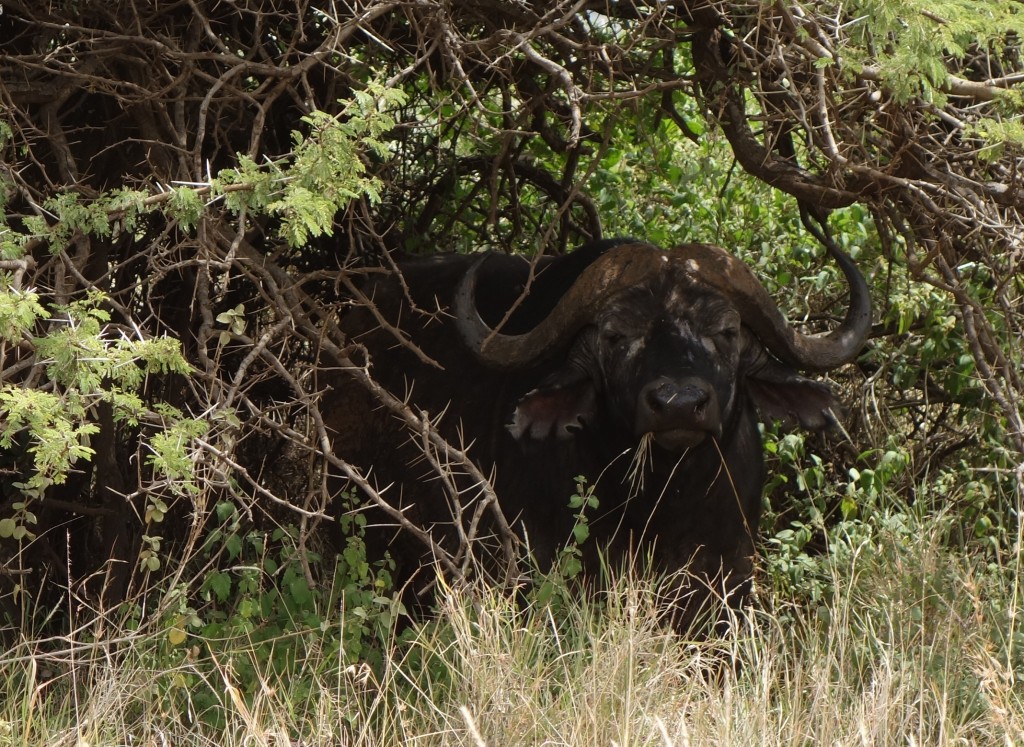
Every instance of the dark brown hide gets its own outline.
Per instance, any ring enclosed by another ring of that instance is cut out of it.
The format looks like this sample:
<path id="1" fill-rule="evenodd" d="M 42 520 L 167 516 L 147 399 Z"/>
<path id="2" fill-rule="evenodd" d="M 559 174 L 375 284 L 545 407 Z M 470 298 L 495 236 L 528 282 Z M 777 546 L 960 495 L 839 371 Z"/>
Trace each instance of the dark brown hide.
<path id="1" fill-rule="evenodd" d="M 550 565 L 571 536 L 575 516 L 567 504 L 580 474 L 594 487 L 600 506 L 590 516 L 591 536 L 584 549 L 584 572 L 598 576 L 600 549 L 614 565 L 641 556 L 662 572 L 676 575 L 670 606 L 676 626 L 686 629 L 710 599 L 738 605 L 749 589 L 764 474 L 758 419 L 774 418 L 813 428 L 828 424 L 834 401 L 828 387 L 800 376 L 790 364 L 796 359 L 805 370 L 833 367 L 853 358 L 862 346 L 871 319 L 863 280 L 845 257 L 841 263 L 851 286 L 851 310 L 837 330 L 825 338 L 803 336 L 791 329 L 748 269 L 721 249 L 700 244 L 665 252 L 643 244 L 602 242 L 538 264 L 532 292 L 514 314 L 507 314 L 528 279 L 528 262 L 505 255 L 443 256 L 405 261 L 399 265 L 415 307 L 446 312 L 430 317 L 412 310 L 401 284 L 389 276 L 372 279 L 364 290 L 391 325 L 398 326 L 442 368 L 431 367 L 401 345 L 366 309 L 353 309 L 342 321 L 352 340 L 367 347 L 375 379 L 400 396 L 408 391 L 412 405 L 439 418 L 441 432 L 456 443 L 464 442 L 474 462 L 490 476 L 506 517 L 542 567 Z M 404 432 L 396 419 L 367 400 L 353 404 L 353 382 L 341 380 L 337 389 L 348 393 L 344 406 L 328 407 L 337 453 L 371 471 L 387 498 L 451 548 L 455 542 L 447 484 L 463 490 L 460 501 L 473 501 L 477 489 L 458 473 L 446 484 L 423 458 L 415 435 Z M 385 529 L 406 579 L 426 560 L 422 544 Z M 430 582 L 423 572 L 413 585 Z"/>

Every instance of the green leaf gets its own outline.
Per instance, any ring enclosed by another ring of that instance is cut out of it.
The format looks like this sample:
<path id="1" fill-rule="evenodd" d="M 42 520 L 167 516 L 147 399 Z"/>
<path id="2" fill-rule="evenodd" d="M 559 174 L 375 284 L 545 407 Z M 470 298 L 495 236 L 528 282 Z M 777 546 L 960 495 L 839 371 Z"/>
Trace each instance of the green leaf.
<path id="1" fill-rule="evenodd" d="M 190 230 L 196 226 L 204 209 L 204 201 L 195 189 L 185 186 L 180 186 L 173 189 L 166 208 L 169 215 L 177 221 L 185 231 Z"/>
<path id="2" fill-rule="evenodd" d="M 569 579 L 575 578 L 577 576 L 582 572 L 582 563 L 580 559 L 574 556 L 570 556 L 563 559 L 562 568 L 565 577 Z"/>
<path id="3" fill-rule="evenodd" d="M 237 514 L 237 508 L 234 503 L 227 501 L 219 501 L 215 508 L 215 514 L 219 522 L 223 523 L 229 518 Z"/>
<path id="4" fill-rule="evenodd" d="M 167 638 L 169 644 L 174 647 L 179 646 L 187 640 L 187 634 L 183 627 L 176 626 L 168 629 Z"/>
<path id="5" fill-rule="evenodd" d="M 302 608 L 307 607 L 312 600 L 312 593 L 306 581 L 303 577 L 296 575 L 288 584 L 288 592 L 291 599 L 295 601 L 298 606 Z"/>
<path id="6" fill-rule="evenodd" d="M 22 291 L 4 287 L 0 284 L 0 339 L 12 343 L 19 343 L 23 336 L 29 336 L 36 321 L 49 318 L 39 301 L 38 295 L 30 291 Z"/>
<path id="7" fill-rule="evenodd" d="M 230 534 L 225 540 L 225 549 L 230 560 L 235 560 L 241 555 L 242 547 L 242 538 L 237 534 Z"/>
<path id="8" fill-rule="evenodd" d="M 231 592 L 232 582 L 231 577 L 226 572 L 215 572 L 208 575 L 204 585 L 213 593 L 218 602 L 224 602 L 228 600 Z"/>

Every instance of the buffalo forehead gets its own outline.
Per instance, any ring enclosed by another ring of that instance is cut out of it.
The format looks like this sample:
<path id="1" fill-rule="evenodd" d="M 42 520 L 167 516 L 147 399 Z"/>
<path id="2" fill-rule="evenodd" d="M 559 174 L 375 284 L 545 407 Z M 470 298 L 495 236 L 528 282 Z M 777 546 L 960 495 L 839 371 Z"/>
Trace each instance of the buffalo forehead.
<path id="1" fill-rule="evenodd" d="M 690 327 L 695 334 L 700 329 L 715 325 L 720 319 L 731 316 L 738 321 L 739 313 L 733 304 L 721 293 L 688 277 L 672 273 L 673 277 L 656 279 L 645 287 L 636 287 L 625 291 L 606 308 L 603 321 L 613 321 L 645 327 L 652 323 L 664 320 Z"/>

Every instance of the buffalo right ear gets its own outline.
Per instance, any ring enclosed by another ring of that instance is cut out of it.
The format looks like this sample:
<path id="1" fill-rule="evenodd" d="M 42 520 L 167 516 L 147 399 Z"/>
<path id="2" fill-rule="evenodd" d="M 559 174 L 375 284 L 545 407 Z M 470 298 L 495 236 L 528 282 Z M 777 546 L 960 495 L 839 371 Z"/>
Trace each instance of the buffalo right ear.
<path id="1" fill-rule="evenodd" d="M 582 372 L 566 367 L 543 380 L 537 388 L 524 395 L 517 404 L 508 430 L 516 440 L 544 440 L 553 437 L 560 440 L 569 440 L 588 423 L 592 421 L 596 406 L 596 391 L 591 379 Z"/>
<path id="2" fill-rule="evenodd" d="M 810 430 L 820 430 L 835 423 L 834 413 L 840 410 L 839 402 L 826 384 L 803 377 L 777 360 L 769 358 L 755 372 L 747 374 L 747 386 L 764 422 L 778 421 L 787 427 L 800 427 Z"/>

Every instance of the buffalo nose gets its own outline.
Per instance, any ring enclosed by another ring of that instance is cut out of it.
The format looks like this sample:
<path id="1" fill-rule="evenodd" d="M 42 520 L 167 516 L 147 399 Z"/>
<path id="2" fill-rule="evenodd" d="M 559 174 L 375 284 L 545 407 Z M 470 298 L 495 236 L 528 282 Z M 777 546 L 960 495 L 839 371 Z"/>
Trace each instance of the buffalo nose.
<path id="1" fill-rule="evenodd" d="M 645 401 L 652 411 L 658 413 L 663 412 L 684 411 L 701 408 L 709 401 L 710 395 L 707 390 L 697 385 L 689 384 L 681 386 L 667 380 L 659 380 L 646 385 L 644 392 Z"/>
<path id="2" fill-rule="evenodd" d="M 644 431 L 660 431 L 681 429 L 718 432 L 719 421 L 714 390 L 704 382 L 692 380 L 676 381 L 666 378 L 659 378 L 645 385 L 639 398 L 640 420 Z"/>

